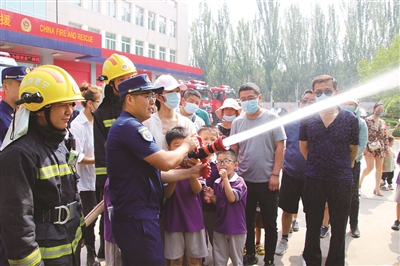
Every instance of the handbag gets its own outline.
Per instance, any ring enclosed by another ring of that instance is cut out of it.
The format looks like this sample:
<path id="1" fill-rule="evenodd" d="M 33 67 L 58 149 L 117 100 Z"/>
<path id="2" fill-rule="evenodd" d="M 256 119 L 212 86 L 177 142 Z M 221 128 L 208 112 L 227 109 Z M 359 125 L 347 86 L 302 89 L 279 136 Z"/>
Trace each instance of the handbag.
<path id="1" fill-rule="evenodd" d="M 374 151 L 380 149 L 381 147 L 381 145 L 379 141 L 374 141 L 376 142 L 372 142 L 368 144 L 368 146 L 370 150 L 370 151 Z"/>

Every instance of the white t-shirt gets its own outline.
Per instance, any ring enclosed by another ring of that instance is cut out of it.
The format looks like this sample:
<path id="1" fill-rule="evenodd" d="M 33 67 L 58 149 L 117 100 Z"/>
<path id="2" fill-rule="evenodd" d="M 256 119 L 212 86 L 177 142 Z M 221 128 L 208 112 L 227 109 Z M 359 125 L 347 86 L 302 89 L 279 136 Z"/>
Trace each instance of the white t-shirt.
<path id="1" fill-rule="evenodd" d="M 149 119 L 143 122 L 143 124 L 147 127 L 154 137 L 156 142 L 162 149 L 166 151 L 168 150 L 165 136 L 162 131 L 162 122 L 159 117 L 158 113 L 154 113 Z M 187 118 L 179 114 L 177 114 L 178 124 L 178 126 L 184 127 L 187 131 L 189 134 L 193 133 L 197 133 L 194 125 L 192 121 L 191 121 Z"/>
<path id="2" fill-rule="evenodd" d="M 79 164 L 85 156 L 90 157 L 94 157 L 94 149 L 93 126 L 88 120 L 85 114 L 83 113 L 84 109 L 82 109 L 77 117 L 72 121 L 71 126 L 71 131 L 76 141 L 76 151 L 80 153 L 78 157 L 77 172 L 80 177 L 77 187 L 79 192 L 84 191 L 95 191 L 96 178 L 95 169 L 95 164 Z"/>

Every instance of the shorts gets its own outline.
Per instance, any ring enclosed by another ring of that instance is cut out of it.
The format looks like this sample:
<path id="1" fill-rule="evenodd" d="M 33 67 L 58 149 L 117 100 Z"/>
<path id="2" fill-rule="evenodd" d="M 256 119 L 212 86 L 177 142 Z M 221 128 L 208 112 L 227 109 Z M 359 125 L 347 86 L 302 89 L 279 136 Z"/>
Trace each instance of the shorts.
<path id="1" fill-rule="evenodd" d="M 195 232 L 165 232 L 165 255 L 166 259 L 173 260 L 177 259 L 185 255 L 192 258 L 204 258 L 208 256 L 208 251 L 206 243 L 206 238 L 205 229 Z"/>
<path id="2" fill-rule="evenodd" d="M 400 204 L 400 184 L 397 184 L 395 194 L 394 201 L 398 204 Z"/>
<path id="3" fill-rule="evenodd" d="M 298 211 L 300 198 L 302 198 L 303 194 L 303 190 L 305 182 L 305 179 L 297 179 L 290 176 L 285 172 L 283 172 L 279 194 L 279 207 L 284 211 L 291 214 L 296 214 Z"/>

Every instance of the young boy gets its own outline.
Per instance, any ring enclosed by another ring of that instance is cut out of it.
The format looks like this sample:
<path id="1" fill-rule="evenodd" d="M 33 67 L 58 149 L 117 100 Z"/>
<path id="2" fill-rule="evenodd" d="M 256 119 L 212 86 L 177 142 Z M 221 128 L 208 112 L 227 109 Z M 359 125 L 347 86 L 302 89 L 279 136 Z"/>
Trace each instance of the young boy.
<path id="1" fill-rule="evenodd" d="M 388 146 L 387 154 L 388 156 L 384 158 L 383 168 L 382 169 L 381 186 L 381 190 L 385 191 L 389 190 L 393 190 L 392 184 L 392 180 L 394 176 L 395 160 L 395 155 L 392 149 L 392 148 L 394 144 L 394 139 L 392 136 L 388 136 Z M 388 187 L 386 187 L 386 180 L 388 184 Z"/>
<path id="2" fill-rule="evenodd" d="M 214 265 L 227 265 L 228 259 L 231 258 L 233 265 L 243 265 L 243 249 L 246 239 L 246 221 L 245 210 L 247 194 L 247 187 L 242 177 L 239 177 L 235 172 L 236 167 L 238 166 L 236 153 L 232 150 L 217 152 L 217 166 L 220 177 L 215 182 L 213 188 L 207 187 L 204 190 L 204 197 L 205 201 L 215 203 L 217 210 L 217 217 L 215 222 L 213 242 L 214 242 L 213 249 Z"/>
<path id="3" fill-rule="evenodd" d="M 165 194 L 167 201 L 165 207 L 165 258 L 172 261 L 170 265 L 182 265 L 185 258 L 188 265 L 201 265 L 202 259 L 208 255 L 206 244 L 205 233 L 202 212 L 202 207 L 201 198 L 199 194 L 202 189 L 201 184 L 197 178 L 190 178 L 175 182 L 175 186 L 168 185 Z M 169 151 L 177 149 L 188 135 L 187 131 L 182 127 L 174 127 L 166 133 L 166 139 Z"/>
<path id="4" fill-rule="evenodd" d="M 203 201 L 203 207 L 202 205 L 204 223 L 208 238 L 210 244 L 213 245 L 213 236 L 214 226 L 216 218 L 216 206 L 213 204 L 209 204 Z M 207 145 L 215 141 L 219 137 L 219 133 L 217 128 L 209 125 L 204 125 L 199 129 L 197 133 L 201 137 L 203 142 L 203 146 Z M 211 173 L 209 178 L 201 180 L 205 186 L 213 187 L 214 181 L 219 177 L 218 170 L 216 164 L 216 158 L 215 154 L 210 154 L 209 161 L 211 169 Z M 211 262 L 206 261 L 205 264 L 211 264 Z M 201 197 L 203 198 L 203 193 L 200 193 Z"/>
<path id="5" fill-rule="evenodd" d="M 394 201 L 397 203 L 396 212 L 396 219 L 392 227 L 391 228 L 396 231 L 399 231 L 400 227 L 400 173 L 399 173 L 397 178 L 396 183 L 397 184 L 395 197 Z M 397 161 L 396 161 L 400 166 L 400 152 L 397 157 Z"/>

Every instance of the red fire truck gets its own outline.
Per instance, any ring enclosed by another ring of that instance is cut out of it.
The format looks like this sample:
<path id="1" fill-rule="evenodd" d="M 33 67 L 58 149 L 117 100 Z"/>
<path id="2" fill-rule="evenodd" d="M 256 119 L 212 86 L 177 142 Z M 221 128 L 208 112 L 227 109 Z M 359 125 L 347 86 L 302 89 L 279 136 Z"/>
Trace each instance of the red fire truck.
<path id="1" fill-rule="evenodd" d="M 215 124 L 222 121 L 216 116 L 215 112 L 223 103 L 227 98 L 231 98 L 235 99 L 236 97 L 236 93 L 234 89 L 227 85 L 221 85 L 218 87 L 212 87 L 210 88 L 212 93 L 212 111 L 213 123 Z"/>
<path id="2" fill-rule="evenodd" d="M 212 95 L 209 84 L 208 86 L 205 81 L 193 80 L 189 80 L 191 81 L 185 82 L 185 85 L 189 88 L 191 88 L 197 90 L 201 95 L 201 100 L 200 105 L 199 107 L 208 112 L 211 119 L 212 105 Z"/>

